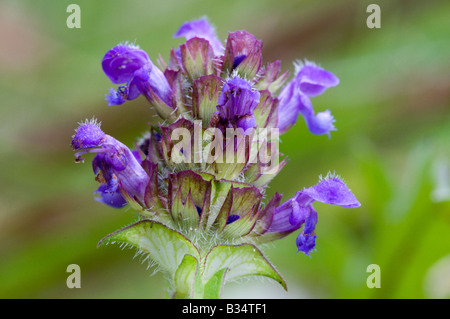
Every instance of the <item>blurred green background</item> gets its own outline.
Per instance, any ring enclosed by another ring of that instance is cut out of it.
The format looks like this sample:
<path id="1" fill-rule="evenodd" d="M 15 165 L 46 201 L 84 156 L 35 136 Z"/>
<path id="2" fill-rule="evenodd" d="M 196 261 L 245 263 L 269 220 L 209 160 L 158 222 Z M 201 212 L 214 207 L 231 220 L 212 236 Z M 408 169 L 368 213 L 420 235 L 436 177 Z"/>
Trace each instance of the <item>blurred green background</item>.
<path id="1" fill-rule="evenodd" d="M 142 98 L 108 109 L 104 96 L 111 84 L 101 70 L 100 61 L 107 50 L 121 41 L 136 41 L 156 63 L 159 53 L 167 62 L 170 49 L 181 43 L 182 39 L 173 39 L 172 35 L 183 22 L 206 15 L 216 27 L 219 37 L 225 40 L 229 31 L 245 29 L 264 41 L 263 54 L 266 63 L 280 58 L 284 69 L 292 70 L 295 58 L 315 61 L 338 76 L 342 84 L 312 100 L 316 111 L 331 110 L 337 121 L 331 138 L 309 134 L 301 117 L 296 126 L 282 137 L 281 150 L 291 160 L 270 186 L 269 195 L 277 191 L 289 199 L 297 190 L 317 184 L 318 175 L 333 171 L 342 176 L 362 204 L 362 208 L 350 209 L 315 203 L 319 215 L 317 249 L 310 258 L 296 251 L 294 234 L 267 246 L 264 252 L 285 278 L 289 292 L 269 280 L 227 284 L 224 291 L 224 298 L 446 298 L 450 297 L 450 14 L 450 1 L 370 1 L 352 0 L 330 1 L 249 0 L 207 1 L 202 0 L 128 1 L 3 1 L 0 5 L 0 298 L 163 298 L 163 277 L 133 257 L 135 252 L 112 245 L 97 248 L 96 244 L 103 236 L 135 220 L 135 214 L 127 209 L 115 210 L 94 201 L 92 192 L 97 188 L 89 158 L 85 164 L 75 164 L 70 139 L 79 121 L 96 116 L 102 123 L 103 130 L 130 146 L 147 128 L 147 122 L 158 120 Z M 81 29 L 70 29 L 66 27 L 67 7 L 71 2 L 81 6 Z M 381 29 L 368 29 L 366 6 L 373 2 L 381 6 Z M 68 289 L 66 266 L 77 263 L 81 268 L 81 289 Z M 381 288 L 368 288 L 366 284 L 369 264 L 378 264 L 381 270 Z"/>

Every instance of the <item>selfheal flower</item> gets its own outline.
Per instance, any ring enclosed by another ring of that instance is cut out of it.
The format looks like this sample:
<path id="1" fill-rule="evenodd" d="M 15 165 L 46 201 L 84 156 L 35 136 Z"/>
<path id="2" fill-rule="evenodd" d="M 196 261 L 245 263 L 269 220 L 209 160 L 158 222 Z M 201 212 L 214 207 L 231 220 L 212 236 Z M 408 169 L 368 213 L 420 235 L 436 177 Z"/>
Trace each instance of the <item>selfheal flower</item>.
<path id="1" fill-rule="evenodd" d="M 149 177 L 136 158 L 136 155 L 123 144 L 102 131 L 99 124 L 94 120 L 81 123 L 72 139 L 72 147 L 74 151 L 78 151 L 75 155 L 77 161 L 82 161 L 81 155 L 87 153 L 97 153 L 93 161 L 94 174 L 102 173 L 97 176 L 97 180 L 107 186 L 100 186 L 96 193 L 100 194 L 100 201 L 115 207 L 121 207 L 121 201 L 118 194 L 123 192 L 132 198 L 142 202 L 145 194 L 145 189 L 149 181 Z"/>
<path id="2" fill-rule="evenodd" d="M 102 66 L 103 70 L 113 84 L 119 84 L 125 83 L 131 81 L 136 71 L 146 66 L 150 68 L 152 64 L 146 52 L 136 46 L 127 44 L 119 44 L 108 51 L 102 59 Z"/>
<path id="3" fill-rule="evenodd" d="M 260 93 L 252 88 L 251 84 L 244 80 L 238 77 L 234 77 L 234 78 L 225 83 L 222 89 L 222 92 L 219 98 L 217 109 L 222 120 L 226 122 L 226 127 L 242 128 L 244 131 L 255 126 L 255 118 L 253 112 L 256 107 L 259 103 L 260 97 Z"/>
<path id="4" fill-rule="evenodd" d="M 227 42 L 223 45 L 205 18 L 184 23 L 173 37 L 186 37 L 186 42 L 171 50 L 168 64 L 160 57 L 158 63 L 163 72 L 154 65 L 146 52 L 133 45 L 121 44 L 108 51 L 101 62 L 105 73 L 118 88 L 110 90 L 106 97 L 110 105 L 118 105 L 143 95 L 162 120 L 151 127 L 150 132 L 135 142 L 137 151 L 131 151 L 124 145 L 102 131 L 96 121 L 81 123 L 72 139 L 72 147 L 76 152 L 76 161 L 81 161 L 84 153 L 95 153 L 92 166 L 100 185 L 95 192 L 96 200 L 114 207 L 121 207 L 129 203 L 141 220 L 104 238 L 101 242 L 132 245 L 154 262 L 169 281 L 167 295 L 176 298 L 218 298 L 223 284 L 238 277 L 261 275 L 274 279 L 286 288 L 285 282 L 256 246 L 278 239 L 295 231 L 299 231 L 296 241 L 297 249 L 308 255 L 315 249 L 318 215 L 313 206 L 314 201 L 347 207 L 356 207 L 361 205 L 342 181 L 331 175 L 314 186 L 304 189 L 282 204 L 282 195 L 276 193 L 268 202 L 265 197 L 267 186 L 286 163 L 286 159 L 279 163 L 279 127 L 283 132 L 296 122 L 299 114 L 303 115 L 310 131 L 315 134 L 328 134 L 335 129 L 330 111 L 315 113 L 310 99 L 322 93 L 329 87 L 337 85 L 339 81 L 334 75 L 308 62 L 304 65 L 297 65 L 294 79 L 284 86 L 290 72 L 281 72 L 281 60 L 262 64 L 262 42 L 244 30 L 228 33 Z M 246 262 L 236 264 L 236 260 Z"/>
<path id="5" fill-rule="evenodd" d="M 104 159 L 104 153 L 99 153 L 94 157 L 93 164 L 93 169 L 95 174 L 97 174 L 97 180 L 102 183 L 94 193 L 100 196 L 93 198 L 97 201 L 115 208 L 120 208 L 125 206 L 127 202 L 120 192 L 120 186 L 119 182 L 114 173 L 112 167 L 107 164 L 107 160 Z M 131 151 L 140 165 L 142 160 L 138 151 Z M 102 174 L 98 174 L 100 170 Z"/>
<path id="6" fill-rule="evenodd" d="M 168 105 L 171 105 L 171 96 L 172 90 L 164 75 L 151 61 L 147 53 L 143 50 L 136 46 L 127 44 L 119 44 L 108 51 L 102 59 L 102 66 L 103 70 L 110 80 L 115 84 L 123 84 L 116 90 L 110 89 L 108 94 L 105 95 L 106 99 L 110 105 L 118 105 L 122 104 L 127 100 L 131 100 L 136 99 L 139 95 L 144 94 L 147 98 L 151 98 L 150 90 Z"/>
<path id="7" fill-rule="evenodd" d="M 115 208 L 120 208 L 124 207 L 127 203 L 127 202 L 120 193 L 117 189 L 114 191 L 108 187 L 109 186 L 105 184 L 101 184 L 99 188 L 95 191 L 94 190 L 94 194 L 98 194 L 99 196 L 93 198 L 97 201 Z"/>
<path id="8" fill-rule="evenodd" d="M 312 205 L 314 201 L 350 208 L 360 207 L 360 203 L 353 194 L 341 180 L 335 177 L 330 177 L 321 181 L 316 185 L 298 192 L 295 196 L 282 204 L 275 209 L 272 223 L 267 231 L 269 233 L 279 233 L 285 235 L 300 228 L 304 224 L 302 232 L 297 237 L 297 242 L 298 251 L 302 251 L 309 256 L 310 251 L 314 249 L 316 236 L 314 232 L 317 221 L 317 214 Z"/>
<path id="9" fill-rule="evenodd" d="M 304 65 L 298 67 L 298 71 L 296 75 L 282 90 L 279 96 L 278 122 L 278 126 L 282 132 L 288 130 L 297 120 L 298 115 L 302 114 L 309 129 L 312 133 L 317 135 L 326 134 L 330 135 L 330 131 L 335 130 L 334 124 L 334 119 L 329 110 L 315 114 L 311 103 L 310 98 L 319 95 L 324 92 L 327 88 L 335 86 L 339 83 L 339 79 L 331 73 L 309 62 Z"/>
<path id="10" fill-rule="evenodd" d="M 222 43 L 216 36 L 214 28 L 211 26 L 206 18 L 200 19 L 187 22 L 180 26 L 179 30 L 173 35 L 175 38 L 180 37 L 185 37 L 187 41 L 195 37 L 200 38 L 207 40 L 212 47 L 216 56 L 222 55 L 224 48 Z"/>

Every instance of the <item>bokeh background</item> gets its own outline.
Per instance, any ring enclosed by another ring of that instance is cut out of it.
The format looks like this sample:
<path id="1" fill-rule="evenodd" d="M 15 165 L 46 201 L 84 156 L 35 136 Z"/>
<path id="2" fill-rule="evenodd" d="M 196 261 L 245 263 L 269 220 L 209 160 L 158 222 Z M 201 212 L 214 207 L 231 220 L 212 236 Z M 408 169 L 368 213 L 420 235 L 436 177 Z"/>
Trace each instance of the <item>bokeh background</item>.
<path id="1" fill-rule="evenodd" d="M 84 164 L 75 164 L 69 141 L 78 122 L 94 116 L 101 120 L 103 130 L 130 146 L 157 118 L 142 98 L 118 107 L 107 107 L 104 95 L 112 85 L 101 70 L 100 61 L 107 50 L 121 41 L 136 41 L 156 63 L 159 53 L 167 62 L 170 49 L 183 41 L 171 37 L 182 23 L 206 15 L 216 27 L 218 36 L 225 40 L 229 31 L 245 29 L 264 41 L 263 56 L 266 63 L 280 58 L 284 69 L 294 71 L 293 60 L 304 59 L 315 61 L 338 76 L 342 84 L 313 99 L 315 111 L 331 110 L 337 121 L 332 138 L 310 135 L 302 119 L 282 138 L 281 149 L 291 160 L 271 184 L 268 193 L 283 192 L 287 199 L 300 189 L 317 184 L 318 175 L 333 171 L 342 176 L 362 204 L 362 208 L 350 209 L 315 203 L 319 215 L 317 249 L 310 258 L 296 251 L 295 233 L 266 247 L 265 252 L 287 281 L 289 292 L 269 280 L 234 283 L 225 286 L 224 298 L 450 298 L 450 5 L 449 1 L 370 1 L 352 0 L 330 1 L 249 0 L 243 1 L 170 0 L 160 1 L 48 1 L 2 1 L 0 8 L 0 298 L 160 298 L 164 296 L 162 276 L 135 258 L 133 250 L 123 250 L 113 245 L 97 248 L 96 244 L 103 236 L 136 220 L 135 214 L 127 209 L 115 210 L 93 200 L 93 192 L 97 187 L 89 160 Z M 66 27 L 67 7 L 71 2 L 81 6 L 81 29 L 70 29 Z M 368 29 L 366 7 L 372 2 L 381 6 L 381 29 Z M 67 289 L 68 264 L 78 264 L 81 268 L 81 289 Z M 381 288 L 368 288 L 366 284 L 369 264 L 378 264 L 381 270 Z"/>

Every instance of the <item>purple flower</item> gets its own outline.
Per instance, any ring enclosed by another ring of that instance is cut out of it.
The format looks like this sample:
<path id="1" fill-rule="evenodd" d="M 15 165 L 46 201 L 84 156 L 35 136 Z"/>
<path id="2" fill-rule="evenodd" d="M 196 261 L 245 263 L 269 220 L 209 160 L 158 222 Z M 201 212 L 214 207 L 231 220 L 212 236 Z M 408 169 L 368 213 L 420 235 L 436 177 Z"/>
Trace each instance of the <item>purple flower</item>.
<path id="1" fill-rule="evenodd" d="M 307 256 L 314 249 L 316 236 L 314 232 L 317 221 L 317 214 L 312 205 L 314 201 L 350 208 L 360 207 L 360 203 L 353 194 L 341 180 L 335 177 L 331 177 L 323 180 L 314 186 L 303 190 L 296 193 L 296 195 L 276 208 L 273 218 L 272 223 L 267 232 L 285 233 L 289 233 L 298 229 L 303 225 L 303 229 L 297 238 L 296 243 L 299 251 L 304 252 Z"/>
<path id="2" fill-rule="evenodd" d="M 207 40 L 213 49 L 216 56 L 223 55 L 224 47 L 221 41 L 216 36 L 214 28 L 211 26 L 206 18 L 202 18 L 202 19 L 185 22 L 174 35 L 174 37 L 185 37 L 187 41 L 195 37 L 200 38 Z"/>
<path id="3" fill-rule="evenodd" d="M 110 89 L 108 94 L 105 95 L 106 99 L 110 105 L 118 105 L 122 104 L 127 100 L 132 100 L 143 94 L 147 97 L 151 96 L 150 91 L 151 89 L 157 96 L 167 104 L 171 106 L 171 96 L 172 90 L 163 73 L 155 66 L 154 66 L 146 52 L 136 46 L 127 44 L 119 44 L 107 52 L 102 61 L 102 66 L 103 70 L 110 80 L 115 84 L 123 84 L 116 90 Z"/>
<path id="4" fill-rule="evenodd" d="M 330 131 L 336 130 L 333 124 L 335 121 L 329 110 L 315 114 L 311 103 L 310 98 L 319 95 L 324 92 L 327 88 L 335 86 L 339 83 L 339 79 L 331 73 L 309 62 L 300 67 L 297 74 L 282 90 L 279 96 L 278 123 L 279 129 L 283 132 L 289 129 L 297 120 L 299 113 L 303 116 L 310 132 L 317 135 L 326 134 L 330 135 Z"/>
<path id="5" fill-rule="evenodd" d="M 147 66 L 151 68 L 152 63 L 146 52 L 136 46 L 127 44 L 119 44 L 108 51 L 103 58 L 102 63 L 102 68 L 113 84 L 122 84 L 131 81 L 136 71 Z"/>
<path id="6" fill-rule="evenodd" d="M 222 120 L 226 122 L 226 126 L 229 127 L 242 128 L 244 131 L 255 126 L 255 118 L 253 112 L 256 107 L 259 103 L 260 97 L 260 93 L 252 88 L 250 83 L 238 77 L 236 77 L 223 84 L 222 92 L 218 100 L 218 104 L 217 109 Z"/>
<path id="7" fill-rule="evenodd" d="M 115 208 L 120 208 L 124 207 L 127 203 L 127 202 L 120 193 L 116 186 L 115 192 L 111 189 L 105 184 L 101 184 L 98 189 L 94 192 L 94 194 L 98 194 L 99 196 L 93 198 L 97 201 Z"/>
<path id="8" fill-rule="evenodd" d="M 81 155 L 87 153 L 97 153 L 93 160 L 93 169 L 95 174 L 98 174 L 97 179 L 102 184 L 96 192 L 101 196 L 97 199 L 100 201 L 114 207 L 122 207 L 124 203 L 123 197 L 121 201 L 120 196 L 123 192 L 131 197 L 143 203 L 145 191 L 149 178 L 147 174 L 141 165 L 136 154 L 131 151 L 123 144 L 112 137 L 106 134 L 100 129 L 100 125 L 96 121 L 92 120 L 81 123 L 72 139 L 72 147 L 74 151 L 78 151 L 75 155 L 77 161 L 83 161 Z"/>

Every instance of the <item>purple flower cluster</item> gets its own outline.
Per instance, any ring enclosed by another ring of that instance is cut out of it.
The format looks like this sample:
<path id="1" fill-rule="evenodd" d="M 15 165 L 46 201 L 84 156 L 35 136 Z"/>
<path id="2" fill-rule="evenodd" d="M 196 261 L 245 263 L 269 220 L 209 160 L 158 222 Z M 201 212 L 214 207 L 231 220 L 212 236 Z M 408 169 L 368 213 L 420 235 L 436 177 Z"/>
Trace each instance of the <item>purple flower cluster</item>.
<path id="1" fill-rule="evenodd" d="M 317 213 L 312 206 L 315 201 L 350 208 L 357 207 L 361 204 L 338 177 L 327 177 L 314 186 L 298 191 L 294 197 L 280 204 L 281 196 L 277 193 L 264 208 L 261 204 L 264 188 L 268 182 L 261 182 L 260 166 L 252 164 L 222 166 L 214 164 L 201 170 L 192 165 L 183 170 L 169 162 L 173 144 L 170 134 L 176 128 L 192 130 L 194 120 L 200 120 L 204 128 L 239 128 L 245 131 L 260 128 L 275 128 L 284 133 L 296 123 L 299 113 L 303 117 L 310 132 L 317 135 L 328 134 L 335 130 L 334 119 L 329 110 L 315 113 L 310 99 L 321 94 L 328 88 L 338 85 L 339 80 L 336 76 L 312 63 L 297 64 L 295 76 L 286 83 L 289 73 L 280 74 L 281 63 L 277 61 L 264 65 L 262 59 L 262 42 L 246 31 L 237 31 L 229 34 L 225 45 L 219 40 L 206 18 L 184 23 L 173 37 L 185 37 L 186 42 L 171 51 L 169 63 L 160 62 L 163 71 L 153 64 L 146 52 L 135 45 L 119 44 L 106 53 L 102 61 L 102 69 L 112 83 L 120 86 L 105 95 L 109 105 L 119 105 L 143 95 L 156 110 L 165 123 L 151 129 L 151 133 L 139 143 L 137 151 L 132 151 L 120 142 L 103 132 L 94 120 L 81 123 L 72 139 L 72 147 L 78 161 L 82 160 L 81 154 L 94 153 L 93 168 L 100 185 L 96 192 L 98 200 L 113 207 L 122 207 L 128 203 L 137 204 L 148 217 L 154 212 L 160 220 L 167 220 L 182 224 L 189 220 L 188 225 L 219 230 L 231 238 L 251 236 L 251 241 L 262 243 L 283 237 L 303 227 L 296 241 L 298 250 L 308 255 L 315 248 Z M 215 183 L 228 185 L 220 196 L 227 199 L 217 207 L 211 204 L 220 189 Z M 232 176 L 244 176 L 244 180 L 234 181 L 221 177 L 224 170 Z"/>

